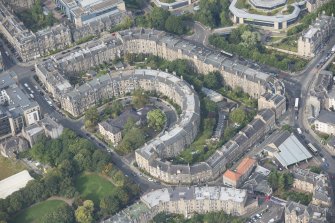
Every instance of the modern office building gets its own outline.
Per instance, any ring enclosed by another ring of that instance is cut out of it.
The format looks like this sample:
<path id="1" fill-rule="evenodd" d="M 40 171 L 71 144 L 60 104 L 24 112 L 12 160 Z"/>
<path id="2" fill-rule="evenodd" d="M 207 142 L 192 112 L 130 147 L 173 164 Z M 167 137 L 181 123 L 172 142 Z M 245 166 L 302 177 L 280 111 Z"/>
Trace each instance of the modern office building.
<path id="1" fill-rule="evenodd" d="M 0 121 L 2 125 L 0 127 L 0 138 L 9 136 L 10 135 L 15 135 L 21 131 L 24 127 L 35 123 L 40 120 L 40 108 L 37 102 L 31 100 L 18 86 L 16 82 L 17 78 L 16 74 L 12 72 L 0 75 Z"/>
<path id="2" fill-rule="evenodd" d="M 287 0 L 274 0 L 270 1 L 266 0 L 249 0 L 248 2 L 253 6 L 256 8 L 258 8 L 264 10 L 272 10 L 280 7 L 285 5 L 287 2 Z"/>
<path id="3" fill-rule="evenodd" d="M 237 24 L 248 24 L 258 26 L 265 27 L 277 30 L 285 29 L 287 28 L 298 20 L 301 10 L 302 5 L 304 4 L 303 2 L 299 3 L 293 3 L 292 5 L 294 8 L 293 12 L 289 14 L 273 15 L 272 16 L 257 14 L 253 14 L 249 12 L 245 9 L 240 9 L 236 6 L 237 0 L 233 0 L 228 8 L 233 15 L 233 22 Z M 267 2 L 266 6 L 270 8 L 273 7 L 273 3 L 276 4 L 281 4 L 280 1 L 269 1 L 255 0 L 250 2 L 258 3 L 264 6 L 263 2 Z"/>
<path id="4" fill-rule="evenodd" d="M 125 4 L 123 0 L 56 0 L 56 5 L 63 11 L 64 11 L 69 20 L 73 22 L 76 27 L 82 27 L 91 23 L 95 21 L 108 19 L 109 17 L 126 11 Z"/>

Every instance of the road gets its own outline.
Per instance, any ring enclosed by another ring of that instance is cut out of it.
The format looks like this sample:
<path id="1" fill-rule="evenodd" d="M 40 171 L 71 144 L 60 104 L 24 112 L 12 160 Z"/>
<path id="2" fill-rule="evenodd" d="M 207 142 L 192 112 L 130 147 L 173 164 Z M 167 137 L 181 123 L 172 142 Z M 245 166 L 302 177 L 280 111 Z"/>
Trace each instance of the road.
<path id="1" fill-rule="evenodd" d="M 190 40 L 196 42 L 203 44 L 205 46 L 209 45 L 208 44 L 208 38 L 211 33 L 211 32 L 210 28 L 207 27 L 198 22 L 189 22 L 188 25 L 191 26 L 194 32 L 192 35 L 188 36 L 184 36 L 184 39 Z"/>
<path id="2" fill-rule="evenodd" d="M 335 161 L 331 155 L 314 135 L 307 120 L 306 114 L 307 108 L 306 101 L 310 93 L 314 86 L 315 79 L 317 78 L 319 73 L 323 68 L 317 68 L 317 64 L 329 53 L 332 47 L 335 43 L 335 36 L 333 36 L 325 47 L 323 51 L 312 60 L 306 68 L 306 69 L 292 77 L 288 77 L 295 80 L 295 85 L 292 84 L 286 87 L 290 96 L 289 99 L 289 106 L 291 109 L 292 117 L 295 128 L 300 128 L 303 132 L 302 138 L 304 139 L 306 143 L 311 142 L 320 152 L 321 156 L 325 158 L 327 164 L 323 166 L 326 171 L 331 174 L 335 174 Z M 294 105 L 294 98 L 299 96 L 300 100 L 300 105 L 298 113 L 292 109 Z"/>
<path id="3" fill-rule="evenodd" d="M 38 84 L 33 77 L 35 72 L 30 69 L 33 67 L 23 67 L 16 65 L 11 67 L 10 71 L 15 71 L 18 75 L 20 86 L 23 90 L 23 91 L 27 92 L 27 89 L 22 84 L 27 83 L 34 92 L 34 100 L 36 100 L 40 106 L 42 114 L 48 114 L 55 119 L 66 128 L 70 129 L 80 136 L 85 138 L 90 141 L 98 148 L 106 151 L 110 154 L 112 162 L 117 167 L 140 187 L 142 192 L 150 191 L 156 189 L 162 188 L 163 186 L 157 183 L 148 181 L 145 177 L 139 176 L 139 172 L 126 163 L 121 156 L 110 150 L 107 145 L 94 137 L 90 136 L 87 132 L 82 129 L 83 125 L 83 121 L 79 119 L 80 120 L 73 120 L 68 118 L 61 113 L 54 103 L 51 107 L 46 100 L 50 100 L 49 96 L 44 93 L 42 96 L 35 88 L 36 85 L 40 91 L 45 92 Z"/>
<path id="4" fill-rule="evenodd" d="M 316 76 L 318 70 L 316 67 L 319 62 L 330 50 L 335 43 L 335 35 L 329 42 L 324 51 L 314 58 L 302 72 L 291 75 L 278 75 L 284 81 L 288 95 L 289 107 L 292 108 L 294 103 L 293 99 L 297 97 L 301 98 L 301 106 L 299 110 L 299 118 L 294 118 L 297 116 L 296 112 L 292 109 L 291 119 L 295 127 L 299 127 L 303 130 L 305 139 L 315 145 L 320 149 L 322 154 L 326 159 L 329 165 L 328 172 L 334 174 L 335 174 L 335 162 L 327 151 L 323 149 L 323 147 L 309 132 L 309 126 L 306 126 L 304 113 L 306 102 L 306 96 L 311 88 L 311 84 Z M 43 96 L 35 93 L 35 98 L 41 107 L 41 111 L 43 114 L 47 113 L 58 120 L 63 126 L 72 130 L 91 141 L 98 147 L 106 150 L 102 143 L 93 138 L 87 136 L 85 131 L 81 130 L 83 125 L 82 121 L 78 121 L 67 118 L 54 108 L 55 106 L 52 107 L 47 103 L 48 97 Z M 32 87 L 38 85 L 33 78 L 34 73 L 31 69 L 33 68 L 33 63 L 23 65 L 15 65 L 16 61 L 7 56 L 4 52 L 9 50 L 3 43 L 0 47 L 0 51 L 3 53 L 5 68 L 13 71 L 17 73 L 21 84 L 21 88 L 24 88 L 22 83 L 27 83 Z M 143 192 L 153 189 L 161 188 L 162 186 L 148 181 L 138 176 L 135 170 L 125 163 L 123 159 L 117 153 L 111 152 L 112 162 L 140 186 Z M 191 36 L 184 37 L 184 38 L 198 42 L 206 46 L 208 40 L 207 39 L 211 32 L 210 29 L 196 22 L 193 25 L 195 33 Z"/>

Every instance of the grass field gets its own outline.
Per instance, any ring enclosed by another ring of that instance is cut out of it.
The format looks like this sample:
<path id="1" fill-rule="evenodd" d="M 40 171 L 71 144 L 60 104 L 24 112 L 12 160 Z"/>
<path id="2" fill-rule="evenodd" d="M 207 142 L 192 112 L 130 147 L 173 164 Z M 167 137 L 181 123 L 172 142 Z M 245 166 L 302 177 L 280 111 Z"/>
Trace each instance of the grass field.
<path id="1" fill-rule="evenodd" d="M 26 169 L 24 165 L 19 161 L 16 161 L 3 157 L 0 155 L 0 180 L 1 180 L 19 172 L 25 169 Z"/>
<path id="2" fill-rule="evenodd" d="M 28 208 L 24 210 L 14 217 L 15 218 L 10 221 L 10 223 L 36 223 L 40 222 L 40 221 L 45 214 L 49 213 L 55 209 L 66 203 L 64 201 L 58 200 L 48 200 L 39 203 Z"/>
<path id="3" fill-rule="evenodd" d="M 77 179 L 75 183 L 76 188 L 83 198 L 91 200 L 97 205 L 99 205 L 100 199 L 105 196 L 113 194 L 115 187 L 111 182 L 96 174 L 89 173 L 85 173 L 85 174 L 80 175 Z"/>

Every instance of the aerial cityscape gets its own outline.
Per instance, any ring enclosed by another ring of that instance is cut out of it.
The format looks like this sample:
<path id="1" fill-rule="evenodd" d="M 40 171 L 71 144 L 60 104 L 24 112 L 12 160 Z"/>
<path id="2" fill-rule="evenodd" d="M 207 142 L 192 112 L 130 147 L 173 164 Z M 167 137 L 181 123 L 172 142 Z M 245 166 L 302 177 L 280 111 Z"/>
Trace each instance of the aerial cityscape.
<path id="1" fill-rule="evenodd" d="M 0 223 L 262 223 L 335 223 L 335 16 L 335 0 L 0 0 Z"/>

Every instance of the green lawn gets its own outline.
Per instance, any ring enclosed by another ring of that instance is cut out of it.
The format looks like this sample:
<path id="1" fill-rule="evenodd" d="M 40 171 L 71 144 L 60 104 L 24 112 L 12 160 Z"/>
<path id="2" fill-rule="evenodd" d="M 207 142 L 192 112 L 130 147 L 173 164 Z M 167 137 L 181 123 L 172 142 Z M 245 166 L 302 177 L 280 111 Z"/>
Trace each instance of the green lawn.
<path id="1" fill-rule="evenodd" d="M 96 174 L 90 173 L 86 173 L 81 175 L 77 178 L 77 179 L 75 183 L 76 188 L 83 198 L 91 200 L 97 205 L 99 204 L 101 198 L 107 195 L 112 195 L 115 189 L 115 187 L 111 182 Z"/>
<path id="2" fill-rule="evenodd" d="M 28 208 L 24 210 L 14 217 L 15 218 L 10 221 L 10 223 L 38 223 L 41 218 L 46 214 L 50 213 L 50 212 L 64 204 L 65 204 L 65 202 L 60 200 L 48 200 L 39 203 Z"/>
<path id="3" fill-rule="evenodd" d="M 24 165 L 20 161 L 16 161 L 3 157 L 0 154 L 0 180 L 2 180 L 25 169 L 26 169 Z"/>

